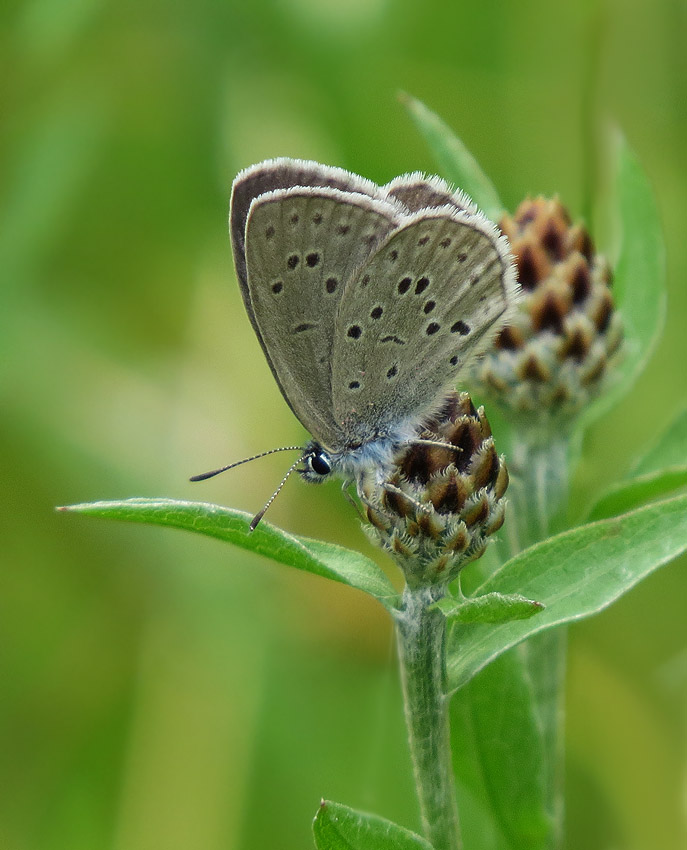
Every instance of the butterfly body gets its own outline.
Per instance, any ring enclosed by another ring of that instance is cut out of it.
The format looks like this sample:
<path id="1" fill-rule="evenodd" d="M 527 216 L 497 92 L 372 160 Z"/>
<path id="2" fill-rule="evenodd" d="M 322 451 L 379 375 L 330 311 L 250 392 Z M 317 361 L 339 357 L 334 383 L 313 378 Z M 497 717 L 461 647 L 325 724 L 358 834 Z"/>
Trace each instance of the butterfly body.
<path id="1" fill-rule="evenodd" d="M 322 481 L 334 473 L 360 484 L 366 475 L 384 476 L 398 447 L 414 439 L 420 427 L 439 407 L 469 361 L 482 352 L 511 315 L 519 294 L 507 241 L 462 193 L 453 192 L 442 180 L 417 174 L 405 175 L 382 187 L 341 169 L 300 160 L 278 159 L 260 163 L 240 173 L 233 184 L 230 223 L 237 276 L 248 316 L 284 398 L 313 439 L 304 447 L 302 476 L 309 481 Z"/>
<path id="2" fill-rule="evenodd" d="M 414 420 L 394 428 L 392 432 L 373 432 L 365 442 L 350 444 L 336 450 L 327 448 L 317 441 L 312 439 L 305 447 L 304 452 L 305 467 L 301 470 L 301 476 L 310 483 L 321 483 L 332 475 L 338 475 L 346 480 L 359 481 L 367 474 L 373 473 L 381 481 L 392 464 L 394 455 L 400 447 L 413 439 L 421 423 Z"/>

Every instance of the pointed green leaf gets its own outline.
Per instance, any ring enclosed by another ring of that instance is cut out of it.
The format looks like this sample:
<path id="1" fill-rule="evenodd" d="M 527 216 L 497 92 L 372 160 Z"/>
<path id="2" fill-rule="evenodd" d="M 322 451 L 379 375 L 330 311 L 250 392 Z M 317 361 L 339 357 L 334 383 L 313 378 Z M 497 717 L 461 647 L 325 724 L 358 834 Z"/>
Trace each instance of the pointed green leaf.
<path id="1" fill-rule="evenodd" d="M 487 847 L 502 850 L 542 850 L 551 847 L 551 836 L 554 829 L 554 815 L 550 806 L 549 775 L 546 762 L 545 741 L 540 724 L 537 685 L 530 675 L 519 646 L 502 655 L 453 696 L 450 707 L 452 749 L 465 847 Z"/>
<path id="2" fill-rule="evenodd" d="M 424 838 L 380 817 L 356 811 L 340 804 L 323 800 L 313 823 L 313 831 L 317 850 L 432 850 L 432 846 Z"/>
<path id="3" fill-rule="evenodd" d="M 542 610 L 544 606 L 539 602 L 527 598 L 519 594 L 505 594 L 493 592 L 488 594 L 460 599 L 452 597 L 444 597 L 435 604 L 444 614 L 449 623 L 503 623 L 515 620 L 528 619 Z"/>
<path id="4" fill-rule="evenodd" d="M 615 269 L 613 291 L 616 307 L 621 311 L 625 337 L 621 358 L 615 366 L 606 391 L 581 415 L 578 428 L 584 430 L 589 423 L 611 407 L 628 392 L 645 366 L 654 348 L 664 324 L 666 303 L 664 248 L 659 216 L 652 190 L 647 177 L 623 137 L 619 135 L 617 143 L 615 193 L 621 237 L 620 252 Z"/>
<path id="5" fill-rule="evenodd" d="M 361 554 L 333 544 L 289 534 L 263 521 L 252 533 L 248 527 L 253 516 L 247 513 L 211 504 L 163 499 L 147 499 L 138 498 L 119 501 L 105 501 L 67 506 L 59 509 L 93 516 L 184 529 L 226 541 L 295 568 L 343 583 L 372 595 L 388 608 L 394 607 L 397 595 L 388 578 L 375 563 Z"/>
<path id="6" fill-rule="evenodd" d="M 687 486 L 687 409 L 683 409 L 669 425 L 649 450 L 638 462 L 625 480 L 608 489 L 598 500 L 589 513 L 589 519 L 595 520 L 617 515 L 626 512 L 650 501 L 666 498 L 680 488 Z"/>
<path id="7" fill-rule="evenodd" d="M 682 488 L 687 487 L 687 465 L 679 467 L 665 469 L 655 473 L 644 475 L 630 481 L 621 483 L 607 490 L 599 499 L 589 513 L 588 520 L 594 521 L 620 515 L 653 501 L 667 498 Z"/>
<path id="8" fill-rule="evenodd" d="M 458 136 L 445 124 L 443 120 L 420 101 L 401 91 L 399 97 L 436 159 L 439 172 L 450 182 L 465 192 L 483 211 L 492 221 L 498 221 L 505 209 L 493 184 L 483 171 L 475 158 Z"/>
<path id="9" fill-rule="evenodd" d="M 633 468 L 629 476 L 642 475 L 659 471 L 671 467 L 681 467 L 687 465 L 687 408 L 683 408 L 677 415 L 648 451 Z"/>
<path id="10" fill-rule="evenodd" d="M 619 517 L 585 525 L 551 538 L 528 549 L 509 561 L 484 582 L 476 594 L 496 591 L 507 594 L 520 592 L 528 597 L 542 601 L 547 607 L 535 618 L 501 624 L 456 624 L 450 631 L 447 647 L 447 670 L 450 690 L 459 688 L 496 657 L 533 634 L 594 614 L 606 607 L 650 573 L 687 550 L 687 495 L 649 505 Z"/>

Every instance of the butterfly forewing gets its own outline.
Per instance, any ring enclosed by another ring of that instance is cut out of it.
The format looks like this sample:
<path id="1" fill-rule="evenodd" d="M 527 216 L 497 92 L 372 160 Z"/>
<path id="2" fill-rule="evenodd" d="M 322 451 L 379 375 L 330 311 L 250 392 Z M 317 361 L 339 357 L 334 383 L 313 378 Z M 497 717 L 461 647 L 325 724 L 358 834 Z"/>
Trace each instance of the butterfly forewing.
<path id="1" fill-rule="evenodd" d="M 345 288 L 355 271 L 397 225 L 400 216 L 395 205 L 360 194 L 346 193 L 336 189 L 295 187 L 259 195 L 251 204 L 245 228 L 247 306 L 266 354 L 287 402 L 306 429 L 324 445 L 338 446 L 340 431 L 333 416 L 330 367 L 337 310 Z"/>
<path id="2" fill-rule="evenodd" d="M 332 358 L 333 413 L 348 445 L 365 442 L 429 413 L 440 400 L 445 389 L 454 384 L 464 363 L 487 345 L 516 299 L 516 284 L 506 243 L 482 216 L 445 207 L 419 211 L 393 232 L 361 268 L 345 290 L 338 312 Z"/>

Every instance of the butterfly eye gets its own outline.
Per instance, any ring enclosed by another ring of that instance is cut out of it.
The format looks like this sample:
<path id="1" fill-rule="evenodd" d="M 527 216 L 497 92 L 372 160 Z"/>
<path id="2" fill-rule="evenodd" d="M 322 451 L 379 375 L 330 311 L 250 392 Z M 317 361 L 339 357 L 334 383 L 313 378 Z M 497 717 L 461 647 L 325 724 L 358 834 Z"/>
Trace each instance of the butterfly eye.
<path id="1" fill-rule="evenodd" d="M 324 476 L 330 474 L 332 467 L 328 456 L 324 451 L 320 449 L 308 457 L 307 464 L 316 474 Z"/>

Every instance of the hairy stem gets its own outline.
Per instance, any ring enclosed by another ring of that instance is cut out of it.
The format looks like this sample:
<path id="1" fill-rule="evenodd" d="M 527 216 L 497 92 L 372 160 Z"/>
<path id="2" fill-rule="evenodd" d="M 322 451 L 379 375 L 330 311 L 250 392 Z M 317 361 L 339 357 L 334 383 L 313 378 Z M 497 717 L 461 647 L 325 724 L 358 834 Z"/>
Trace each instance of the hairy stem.
<path id="1" fill-rule="evenodd" d="M 401 610 L 396 614 L 396 631 L 406 718 L 410 749 L 424 832 L 427 838 L 436 850 L 458 850 L 461 846 L 450 742 L 448 702 L 444 687 L 445 676 L 444 659 L 445 622 L 441 611 L 428 609 L 443 593 L 443 589 L 426 587 L 414 589 L 405 588 Z"/>
<path id="2" fill-rule="evenodd" d="M 565 434 L 556 434 L 552 430 L 547 433 L 524 432 L 514 439 L 509 455 L 509 469 L 512 475 L 512 485 L 509 489 L 512 512 L 510 519 L 513 528 L 504 541 L 511 557 L 523 549 L 548 537 L 559 530 L 566 511 L 569 492 L 568 479 L 568 440 Z M 555 826 L 551 846 L 560 847 L 562 832 L 563 756 L 562 752 L 563 692 L 566 665 L 567 629 L 559 628 L 537 635 L 526 642 L 521 649 L 531 682 L 536 683 L 539 720 L 546 743 L 546 763 L 548 794 L 548 808 Z"/>
<path id="3" fill-rule="evenodd" d="M 511 556 L 529 546 L 546 538 L 557 531 L 562 516 L 567 508 L 568 492 L 568 439 L 564 436 L 550 435 L 548 439 L 514 439 L 509 456 L 509 469 L 512 479 L 509 493 L 513 514 L 510 519 L 517 528 L 518 550 L 510 552 Z"/>

